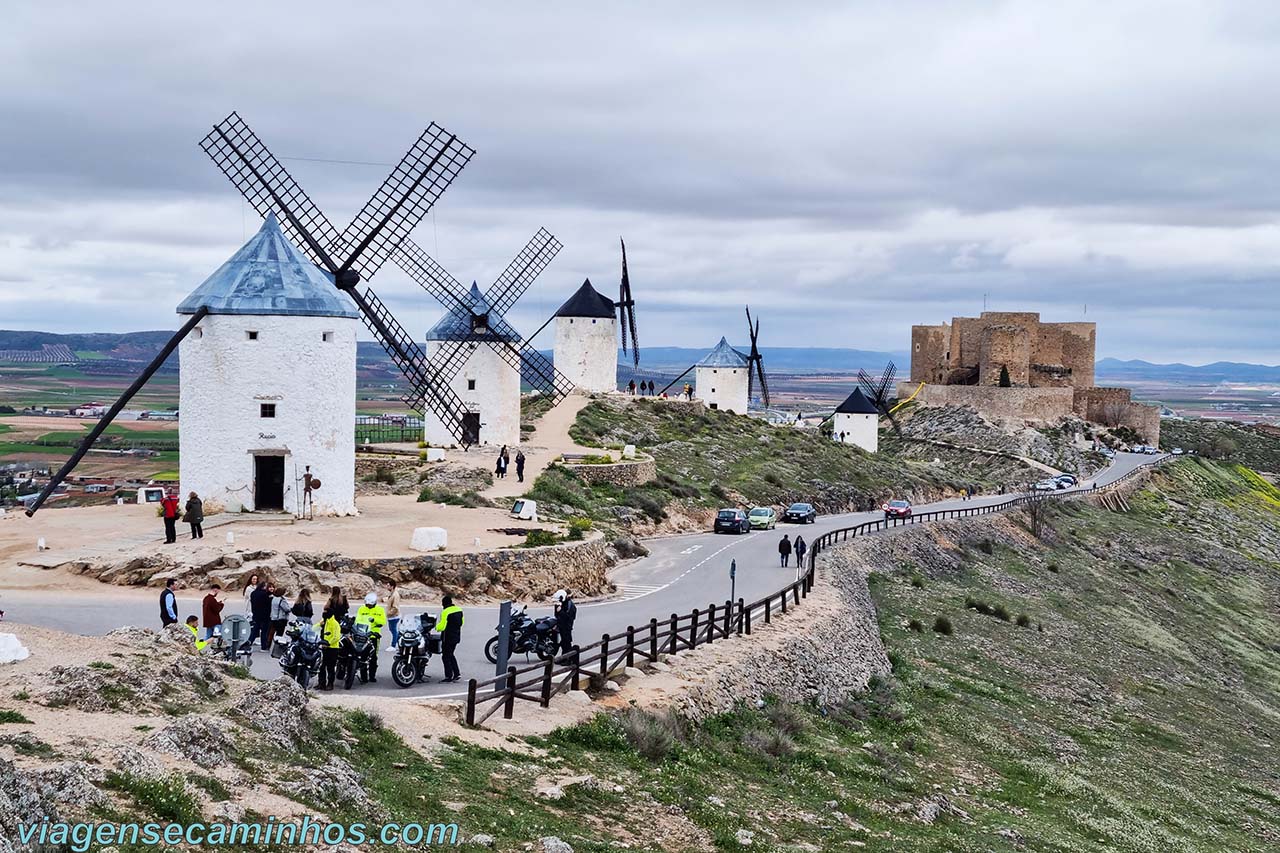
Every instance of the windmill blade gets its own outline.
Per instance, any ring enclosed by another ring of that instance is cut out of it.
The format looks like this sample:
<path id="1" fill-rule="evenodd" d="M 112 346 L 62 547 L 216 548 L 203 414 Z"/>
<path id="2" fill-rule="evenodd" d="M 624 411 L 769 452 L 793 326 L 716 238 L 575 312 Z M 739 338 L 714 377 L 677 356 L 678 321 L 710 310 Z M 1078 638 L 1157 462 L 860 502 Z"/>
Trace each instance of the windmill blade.
<path id="1" fill-rule="evenodd" d="M 697 367 L 695 363 L 685 370 L 660 390 L 659 395 L 666 393 L 669 389 L 686 376 Z"/>
<path id="2" fill-rule="evenodd" d="M 882 407 L 882 393 L 878 390 L 877 385 L 866 372 L 866 371 L 860 368 L 857 375 L 857 381 L 859 386 L 870 401 L 878 407 Z"/>
<path id="3" fill-rule="evenodd" d="M 423 133 L 344 231 L 343 244 L 349 249 L 342 266 L 343 271 L 353 270 L 357 265 L 363 278 L 370 279 L 431 208 L 474 154 L 474 150 L 433 122 Z"/>
<path id="4" fill-rule="evenodd" d="M 767 408 L 770 406 L 771 400 L 766 377 L 763 366 L 763 360 L 761 356 L 756 363 L 759 375 L 759 380 L 761 385 L 763 405 Z"/>
<path id="5" fill-rule="evenodd" d="M 748 406 L 754 395 L 755 380 L 757 372 L 755 361 L 753 359 L 748 361 L 747 370 L 748 368 Z"/>
<path id="6" fill-rule="evenodd" d="M 486 292 L 486 300 L 493 311 L 503 316 L 527 290 L 560 251 L 563 245 L 543 227 L 534 236 L 522 249 Z"/>
<path id="7" fill-rule="evenodd" d="M 889 389 L 891 388 L 896 374 L 896 367 L 893 361 L 889 361 L 883 371 L 877 386 L 880 398 L 887 402 Z"/>
<path id="8" fill-rule="evenodd" d="M 392 253 L 392 259 L 407 275 L 432 296 L 447 310 L 456 310 L 466 313 L 470 311 L 471 303 L 468 289 L 422 249 L 412 238 L 405 238 Z"/>
<path id="9" fill-rule="evenodd" d="M 622 349 L 626 353 L 629 333 L 634 367 L 638 367 L 640 359 L 635 314 L 635 303 L 630 284 L 625 247 L 625 243 L 620 236 L 620 242 L 622 253 L 622 273 L 620 286 L 618 306 L 623 315 L 619 317 L 621 327 Z"/>
<path id="10" fill-rule="evenodd" d="M 107 412 L 102 415 L 71 456 L 52 477 L 25 513 L 29 517 L 34 515 L 83 458 L 92 446 L 132 397 L 143 387 L 191 330 L 208 314 L 208 307 L 199 307 L 157 354 L 143 371 L 115 402 Z"/>
<path id="11" fill-rule="evenodd" d="M 233 112 L 200 141 L 200 146 L 260 216 L 275 215 L 286 235 L 320 267 L 334 274 L 339 270 L 336 256 L 343 252 L 339 232 L 237 113 Z"/>
<path id="12" fill-rule="evenodd" d="M 523 380 L 525 366 L 529 367 L 533 374 L 530 384 L 542 393 L 552 398 L 553 402 L 557 403 L 573 391 L 573 383 L 561 374 L 545 356 L 533 349 L 526 347 L 522 349 L 508 341 L 494 341 L 493 350 L 505 361 L 516 370 Z"/>

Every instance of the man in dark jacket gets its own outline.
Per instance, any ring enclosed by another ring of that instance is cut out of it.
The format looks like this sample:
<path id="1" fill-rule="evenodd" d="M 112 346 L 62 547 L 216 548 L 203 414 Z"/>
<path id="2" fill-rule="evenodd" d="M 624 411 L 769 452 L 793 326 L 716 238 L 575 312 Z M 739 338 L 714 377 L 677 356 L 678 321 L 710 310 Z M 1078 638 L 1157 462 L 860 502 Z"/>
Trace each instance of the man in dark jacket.
<path id="1" fill-rule="evenodd" d="M 554 597 L 555 603 L 555 614 L 557 622 L 557 628 L 561 645 L 561 654 L 568 654 L 573 647 L 572 634 L 577 611 L 576 605 L 564 589 L 556 592 Z"/>
<path id="2" fill-rule="evenodd" d="M 271 614 L 273 597 L 265 581 L 260 581 L 258 585 L 250 595 L 251 632 L 243 648 L 250 647 L 256 638 L 261 637 L 261 647 L 265 652 L 269 647 L 271 632 Z"/>
<path id="3" fill-rule="evenodd" d="M 163 627 L 177 623 L 176 598 L 174 591 L 176 583 L 175 579 L 171 578 L 166 581 L 165 587 L 160 594 L 160 616 Z"/>
<path id="4" fill-rule="evenodd" d="M 797 535 L 793 548 L 797 563 L 797 568 L 803 568 L 803 562 L 807 548 L 807 544 L 801 535 Z"/>
<path id="5" fill-rule="evenodd" d="M 462 610 L 453 604 L 452 596 L 446 595 L 442 599 L 442 611 L 438 619 L 435 629 L 441 636 L 442 643 L 441 656 L 444 669 L 443 682 L 456 682 L 460 680 L 460 670 L 454 653 L 460 641 L 460 634 L 464 619 Z"/>
<path id="6" fill-rule="evenodd" d="M 782 567 L 787 567 L 790 556 L 792 552 L 792 544 L 788 535 L 784 535 L 778 546 L 778 550 L 780 557 Z"/>
<path id="7" fill-rule="evenodd" d="M 213 635 L 215 628 L 222 624 L 221 614 L 225 603 L 219 598 L 221 586 L 215 583 L 202 601 L 202 618 L 204 630 L 204 640 L 209 640 Z"/>

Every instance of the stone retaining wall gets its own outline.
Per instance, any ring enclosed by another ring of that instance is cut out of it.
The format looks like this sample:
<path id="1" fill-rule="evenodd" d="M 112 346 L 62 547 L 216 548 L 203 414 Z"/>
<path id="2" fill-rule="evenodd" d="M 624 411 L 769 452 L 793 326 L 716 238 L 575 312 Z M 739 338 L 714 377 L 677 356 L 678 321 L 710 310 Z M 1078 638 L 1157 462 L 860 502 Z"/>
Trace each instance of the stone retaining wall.
<path id="1" fill-rule="evenodd" d="M 650 456 L 639 453 L 635 460 L 627 460 L 610 464 L 584 464 L 562 463 L 565 468 L 573 473 L 584 482 L 592 485 L 607 484 L 623 488 L 641 485 L 657 478 L 656 461 Z"/>

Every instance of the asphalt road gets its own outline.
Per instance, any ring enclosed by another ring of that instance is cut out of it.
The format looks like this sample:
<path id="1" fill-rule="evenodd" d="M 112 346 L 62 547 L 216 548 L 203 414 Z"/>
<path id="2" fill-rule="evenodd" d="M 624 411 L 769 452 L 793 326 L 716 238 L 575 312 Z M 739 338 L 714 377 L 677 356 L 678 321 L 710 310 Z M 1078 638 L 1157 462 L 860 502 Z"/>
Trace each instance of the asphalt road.
<path id="1" fill-rule="evenodd" d="M 648 539 L 649 556 L 619 568 L 612 577 L 620 592 L 610 598 L 580 602 L 574 639 L 584 645 L 631 626 L 647 626 L 651 618 L 665 619 L 714 602 L 720 604 L 731 597 L 730 562 L 737 561 L 735 596 L 754 601 L 796 579 L 796 567 L 781 568 L 776 545 L 784 533 L 811 541 L 830 529 L 850 526 L 882 516 L 878 511 L 824 516 L 811 525 L 778 525 L 778 529 L 736 536 L 707 533 Z M 0 602 L 10 622 L 24 622 L 84 635 L 101 635 L 122 625 L 158 626 L 158 591 L 154 599 L 60 592 L 5 591 Z M 463 696 L 466 677 L 491 678 L 496 670 L 483 656 L 483 645 L 494 635 L 498 617 L 497 606 L 464 608 L 466 622 L 458 657 L 464 680 L 458 684 L 438 684 L 442 666 L 432 660 L 433 681 L 405 689 L 399 688 L 390 677 L 390 649 L 383 648 L 377 684 L 356 685 L 357 692 L 396 695 Z M 1122 453 L 1105 469 L 1081 486 L 1106 485 L 1153 457 Z M 915 506 L 917 512 L 1003 502 L 1009 495 L 990 495 L 963 501 L 956 499 Z M 260 677 L 272 677 L 279 673 L 278 664 L 263 652 L 254 655 L 253 672 Z M 200 593 L 179 593 L 179 617 L 199 612 Z M 406 624 L 425 609 L 437 613 L 440 607 L 402 606 Z M 533 617 L 552 612 L 548 602 L 527 602 Z M 239 598 L 233 594 L 224 613 L 238 612 Z M 511 662 L 517 666 L 525 663 L 522 655 Z"/>

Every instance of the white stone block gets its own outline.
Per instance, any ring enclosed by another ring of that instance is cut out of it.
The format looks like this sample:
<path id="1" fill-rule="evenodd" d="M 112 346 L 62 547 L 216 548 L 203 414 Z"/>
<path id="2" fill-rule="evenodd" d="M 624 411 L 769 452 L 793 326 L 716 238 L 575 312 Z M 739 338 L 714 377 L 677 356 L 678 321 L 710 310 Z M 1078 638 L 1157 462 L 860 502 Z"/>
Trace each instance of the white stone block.
<path id="1" fill-rule="evenodd" d="M 235 544 L 235 535 L 233 531 L 228 531 L 226 534 L 226 544 Z"/>
<path id="2" fill-rule="evenodd" d="M 443 461 L 445 457 L 445 452 L 443 448 L 435 447 L 430 447 L 426 449 L 426 461 L 433 462 Z"/>
<path id="3" fill-rule="evenodd" d="M 622 455 L 624 459 L 634 459 L 636 456 L 636 447 L 632 444 L 628 444 L 623 447 Z"/>
<path id="4" fill-rule="evenodd" d="M 410 545 L 411 550 L 422 551 L 435 551 L 444 550 L 447 546 L 448 537 L 446 529 L 438 527 L 420 527 L 414 529 Z"/>

